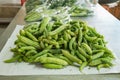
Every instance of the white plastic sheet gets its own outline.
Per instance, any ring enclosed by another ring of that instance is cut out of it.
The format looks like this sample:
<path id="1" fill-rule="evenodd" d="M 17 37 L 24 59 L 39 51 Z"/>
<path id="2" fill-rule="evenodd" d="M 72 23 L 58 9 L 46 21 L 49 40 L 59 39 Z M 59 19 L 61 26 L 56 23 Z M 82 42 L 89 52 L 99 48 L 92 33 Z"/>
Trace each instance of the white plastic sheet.
<path id="1" fill-rule="evenodd" d="M 14 43 L 14 42 L 17 38 L 17 36 L 16 35 L 20 32 L 18 31 L 24 27 L 20 25 L 17 25 L 14 31 L 8 40 L 4 47 L 0 53 L 0 75 L 7 75 L 11 76 L 18 75 L 73 75 L 88 74 L 99 74 L 114 73 L 120 73 L 120 61 L 116 56 L 116 60 L 112 63 L 114 63 L 114 66 L 110 68 L 103 68 L 99 70 L 101 71 L 99 71 L 95 68 L 91 68 L 87 67 L 81 72 L 80 72 L 78 67 L 70 66 L 66 67 L 63 69 L 46 69 L 41 67 L 41 65 L 37 64 L 38 65 L 21 62 L 23 63 L 4 63 L 3 61 L 12 57 L 13 53 L 11 51 L 10 53 L 10 48 L 13 48 L 15 46 Z M 112 32 L 107 32 L 104 30 L 106 29 L 97 29 L 101 32 L 105 33 L 106 32 L 105 38 L 106 37 L 109 38 L 107 34 Z M 115 47 L 113 51 L 114 55 L 115 55 L 114 51 L 117 51 L 115 52 L 119 51 L 119 49 L 118 51 Z M 107 46 L 109 47 L 113 46 L 111 45 L 111 44 Z M 116 46 L 119 47 L 120 47 L 120 46 Z"/>

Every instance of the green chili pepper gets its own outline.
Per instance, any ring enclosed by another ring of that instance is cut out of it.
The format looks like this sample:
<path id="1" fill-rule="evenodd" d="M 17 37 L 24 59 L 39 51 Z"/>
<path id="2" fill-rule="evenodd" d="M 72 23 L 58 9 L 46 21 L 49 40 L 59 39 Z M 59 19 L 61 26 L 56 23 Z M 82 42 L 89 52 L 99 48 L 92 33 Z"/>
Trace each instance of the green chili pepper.
<path id="1" fill-rule="evenodd" d="M 111 66 L 108 64 L 100 64 L 97 66 L 97 70 L 100 70 L 100 68 L 109 68 Z"/>
<path id="2" fill-rule="evenodd" d="M 12 58 L 4 61 L 6 63 L 10 63 L 15 62 L 22 56 L 19 55 L 17 55 L 13 57 Z"/>
<path id="3" fill-rule="evenodd" d="M 25 53 L 27 54 L 24 55 L 28 56 L 37 54 L 37 51 L 35 50 L 31 50 Z"/>
<path id="4" fill-rule="evenodd" d="M 92 42 L 98 38 L 96 37 L 91 37 L 86 34 L 85 37 L 87 40 Z"/>
<path id="5" fill-rule="evenodd" d="M 86 61 L 86 58 L 81 54 L 77 51 L 76 52 L 77 56 L 83 61 Z"/>
<path id="6" fill-rule="evenodd" d="M 69 30 L 67 30 L 67 33 L 71 35 L 71 36 L 75 36 L 75 33 Z"/>
<path id="7" fill-rule="evenodd" d="M 38 49 L 40 48 L 39 43 L 36 42 L 31 40 L 26 37 L 18 35 L 19 36 L 17 36 L 19 40 L 27 45 L 32 46 Z"/>
<path id="8" fill-rule="evenodd" d="M 78 50 L 80 53 L 81 54 L 85 57 L 87 58 L 91 58 L 90 57 L 82 48 L 78 47 Z"/>
<path id="9" fill-rule="evenodd" d="M 76 57 L 72 55 L 67 51 L 66 50 L 62 50 L 63 55 L 69 59 L 74 62 L 78 62 L 76 63 L 81 64 L 83 62 L 81 60 Z"/>
<path id="10" fill-rule="evenodd" d="M 36 50 L 36 48 L 32 46 L 27 46 L 23 47 L 21 47 L 21 48 L 17 50 L 20 52 L 24 52 L 26 50 Z"/>
<path id="11" fill-rule="evenodd" d="M 91 55 L 92 54 L 92 50 L 91 49 L 86 43 L 82 43 L 83 50 L 84 48 L 86 52 Z"/>
<path id="12" fill-rule="evenodd" d="M 38 39 L 33 35 L 31 33 L 27 31 L 25 31 L 25 33 L 30 39 L 34 41 L 38 41 Z"/>
<path id="13" fill-rule="evenodd" d="M 63 39 L 64 37 L 64 40 L 68 41 L 69 39 L 67 35 L 67 32 L 64 32 Z"/>
<path id="14" fill-rule="evenodd" d="M 64 25 L 63 25 L 53 31 L 49 32 L 50 37 L 51 36 L 57 34 L 62 31 L 66 28 L 68 28 L 66 27 L 70 25 L 66 24 Z"/>
<path id="15" fill-rule="evenodd" d="M 37 12 L 33 11 L 32 12 L 28 12 L 30 13 L 25 16 L 25 21 L 29 22 L 33 21 L 37 21 L 41 19 L 42 15 L 41 16 L 40 12 L 35 11 Z"/>
<path id="16" fill-rule="evenodd" d="M 40 30 L 39 30 L 41 34 L 43 31 L 44 31 L 47 25 L 51 19 L 50 17 L 45 17 L 42 21 L 40 25 Z"/>
<path id="17" fill-rule="evenodd" d="M 46 63 L 47 64 L 43 64 L 43 67 L 50 69 L 60 69 L 64 67 L 63 65 L 54 64 Z"/>
<path id="18" fill-rule="evenodd" d="M 44 49 L 45 47 L 44 43 L 43 42 L 42 40 L 40 43 L 40 48 Z"/>
<path id="19" fill-rule="evenodd" d="M 73 43 L 74 43 L 76 38 L 74 37 L 70 40 L 69 45 L 69 49 L 72 50 L 73 50 Z"/>
<path id="20" fill-rule="evenodd" d="M 106 63 L 110 65 L 111 66 L 113 66 L 112 62 L 113 58 L 109 57 L 104 57 L 106 58 L 101 58 L 101 61 L 104 63 Z"/>
<path id="21" fill-rule="evenodd" d="M 72 65 L 74 63 L 67 58 L 67 57 L 60 55 L 58 56 L 57 57 L 64 60 L 68 62 L 68 64 Z"/>
<path id="22" fill-rule="evenodd" d="M 79 30 L 78 33 L 79 31 L 78 36 L 78 45 L 80 46 L 82 41 L 83 33 L 82 35 L 82 30 L 80 28 Z"/>
<path id="23" fill-rule="evenodd" d="M 20 47 L 19 48 L 27 46 L 25 43 L 18 41 L 20 42 L 16 43 L 16 46 Z"/>
<path id="24" fill-rule="evenodd" d="M 88 62 L 83 62 L 79 68 L 80 72 L 81 71 L 87 66 Z"/>
<path id="25" fill-rule="evenodd" d="M 20 30 L 20 35 L 25 36 L 26 35 L 24 30 Z"/>
<path id="26" fill-rule="evenodd" d="M 104 52 L 99 52 L 95 54 L 90 57 L 92 60 L 95 59 L 99 58 L 99 57 L 103 56 Z"/>
<path id="27" fill-rule="evenodd" d="M 39 59 L 40 63 L 49 63 L 53 64 L 64 65 L 65 66 L 69 64 L 65 61 L 65 60 L 53 57 L 40 57 Z"/>
<path id="28" fill-rule="evenodd" d="M 43 39 L 43 41 L 49 44 L 54 45 L 59 45 L 57 44 L 59 43 L 54 40 Z"/>

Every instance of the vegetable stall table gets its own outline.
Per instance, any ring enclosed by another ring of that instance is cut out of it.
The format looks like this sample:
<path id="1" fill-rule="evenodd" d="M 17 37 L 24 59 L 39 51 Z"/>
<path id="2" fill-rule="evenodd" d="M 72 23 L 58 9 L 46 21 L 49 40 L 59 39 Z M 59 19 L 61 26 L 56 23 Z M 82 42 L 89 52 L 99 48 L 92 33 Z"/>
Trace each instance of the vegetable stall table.
<path id="1" fill-rule="evenodd" d="M 118 50 L 119 51 L 115 51 L 118 58 L 120 58 L 120 54 L 117 52 L 120 52 L 119 49 L 120 45 L 119 40 L 120 42 L 120 37 L 119 33 L 120 27 L 120 21 L 117 19 L 104 9 L 98 4 L 97 3 L 95 10 L 95 12 L 93 16 L 83 17 L 78 18 L 85 21 L 88 23 L 88 24 L 94 27 L 103 34 L 105 34 L 110 35 L 105 39 L 110 40 L 110 43 L 114 43 L 111 48 L 116 49 L 114 50 Z M 65 80 L 69 78 L 69 80 L 74 80 L 72 79 L 76 80 L 80 79 L 85 80 L 97 80 L 95 79 L 100 80 L 119 80 L 120 78 L 120 74 L 118 73 L 116 74 L 111 74 L 99 75 L 93 74 L 95 75 L 61 75 L 63 76 L 59 75 L 55 75 L 57 76 L 51 75 L 47 75 L 49 76 L 44 75 L 40 76 L 41 75 L 31 76 L 23 76 L 25 75 L 21 76 L 0 76 L 0 80 L 17 80 L 15 79 L 22 80 L 26 80 L 30 79 L 28 80 L 39 79 L 46 80 L 50 79 L 54 80 L 58 79 L 57 80 L 65 79 Z M 16 25 L 23 25 L 25 24 L 24 20 L 25 14 L 25 7 L 23 6 L 13 20 L 9 25 L 5 31 L 0 37 L 0 51 L 1 51 L 7 41 L 16 27 Z M 107 32 L 105 33 L 103 31 L 103 30 Z"/>

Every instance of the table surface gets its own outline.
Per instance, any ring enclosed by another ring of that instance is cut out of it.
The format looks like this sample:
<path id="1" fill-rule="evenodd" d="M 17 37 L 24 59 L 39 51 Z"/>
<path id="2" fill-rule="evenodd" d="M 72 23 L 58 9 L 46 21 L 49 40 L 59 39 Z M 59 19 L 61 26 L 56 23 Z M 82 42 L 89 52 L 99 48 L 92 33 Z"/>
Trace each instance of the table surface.
<path id="1" fill-rule="evenodd" d="M 106 74 L 104 75 L 77 75 L 71 76 L 73 75 L 69 76 L 0 76 L 0 80 L 17 80 L 15 79 L 20 80 L 39 80 L 37 79 L 46 80 L 50 79 L 55 80 L 61 80 L 61 79 L 65 80 L 69 78 L 69 80 L 80 80 L 78 79 L 85 80 L 120 80 L 120 74 Z M 95 27 L 97 26 L 102 27 L 120 27 L 120 21 L 117 19 L 103 8 L 98 4 L 97 6 L 96 4 L 95 12 L 93 16 L 85 17 L 83 17 L 79 18 L 85 21 L 87 21 L 88 24 L 91 25 Z M 25 7 L 23 6 L 19 11 L 15 17 L 4 32 L 0 37 L 0 51 L 1 51 L 5 44 L 8 39 L 14 30 L 17 24 L 18 25 L 23 25 L 25 24 L 24 20 L 25 14 Z M 116 55 L 119 57 L 120 57 L 120 55 Z"/>

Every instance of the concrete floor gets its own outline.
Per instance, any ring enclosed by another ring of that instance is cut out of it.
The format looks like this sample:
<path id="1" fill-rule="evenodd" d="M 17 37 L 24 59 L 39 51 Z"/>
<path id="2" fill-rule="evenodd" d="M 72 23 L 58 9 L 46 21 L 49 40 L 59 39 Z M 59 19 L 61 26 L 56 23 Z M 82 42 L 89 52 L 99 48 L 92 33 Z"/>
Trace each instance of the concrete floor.
<path id="1" fill-rule="evenodd" d="M 4 32 L 6 28 L 0 27 L 0 37 L 3 32 Z"/>
<path id="2" fill-rule="evenodd" d="M 9 23 L 0 23 L 0 37 L 5 30 Z"/>
<path id="3" fill-rule="evenodd" d="M 11 18 L 15 18 L 14 17 L 20 8 L 21 6 L 20 7 L 21 1 L 22 0 L 0 0 L 0 36 L 1 36 L 3 32 L 4 32 L 7 27 L 9 23 L 3 23 L 5 22 L 9 22 L 13 19 Z M 10 17 L 11 20 L 9 20 Z"/>

